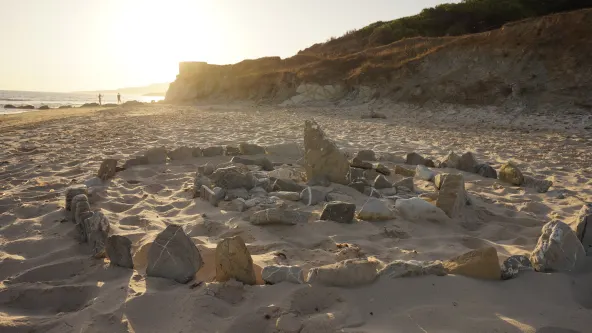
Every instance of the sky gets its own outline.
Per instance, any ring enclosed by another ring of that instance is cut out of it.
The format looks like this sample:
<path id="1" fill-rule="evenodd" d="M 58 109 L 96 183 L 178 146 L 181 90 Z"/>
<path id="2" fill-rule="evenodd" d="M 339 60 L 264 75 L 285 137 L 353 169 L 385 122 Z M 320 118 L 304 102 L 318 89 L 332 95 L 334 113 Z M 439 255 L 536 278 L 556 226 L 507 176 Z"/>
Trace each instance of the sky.
<path id="1" fill-rule="evenodd" d="M 58 92 L 111 89 L 173 81 L 178 72 L 178 62 L 183 61 L 204 61 L 214 64 L 227 64 L 267 56 L 288 57 L 311 45 L 378 21 L 386 21 L 419 13 L 424 8 L 451 1 L 419 0 L 165 0 L 0 0 L 0 90 L 54 91 Z"/>

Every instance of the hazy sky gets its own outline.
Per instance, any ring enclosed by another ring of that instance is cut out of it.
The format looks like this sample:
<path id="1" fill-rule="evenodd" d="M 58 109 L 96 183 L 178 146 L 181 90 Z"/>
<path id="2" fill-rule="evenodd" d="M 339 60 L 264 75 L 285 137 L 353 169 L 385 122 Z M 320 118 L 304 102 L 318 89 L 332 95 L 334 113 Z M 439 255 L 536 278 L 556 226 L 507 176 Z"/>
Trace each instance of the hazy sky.
<path id="1" fill-rule="evenodd" d="M 219 64 L 234 63 L 246 58 L 269 56 L 288 57 L 311 45 L 379 20 L 385 21 L 418 13 L 421 9 L 441 3 L 459 1 L 413 0 L 144 0 L 0 0 L 0 90 L 70 91 L 108 89 L 173 81 L 177 73 L 179 61 L 193 60 Z"/>

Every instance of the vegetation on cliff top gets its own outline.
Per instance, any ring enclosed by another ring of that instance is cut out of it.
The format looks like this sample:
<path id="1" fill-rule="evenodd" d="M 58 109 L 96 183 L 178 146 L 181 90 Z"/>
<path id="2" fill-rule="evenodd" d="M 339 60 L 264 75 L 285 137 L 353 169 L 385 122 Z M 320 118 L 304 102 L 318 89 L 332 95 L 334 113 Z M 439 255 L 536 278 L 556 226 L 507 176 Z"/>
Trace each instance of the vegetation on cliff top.
<path id="1" fill-rule="evenodd" d="M 326 43 L 316 44 L 300 52 L 299 54 L 317 54 L 325 57 L 338 56 L 363 50 L 369 47 L 386 45 L 405 38 L 422 36 L 429 37 L 456 36 L 482 32 L 499 28 L 509 22 L 560 12 L 592 7 L 592 0 L 464 0 L 459 3 L 442 4 L 432 8 L 425 9 L 418 15 L 402 18 L 387 22 L 377 22 L 360 29 L 351 31 L 339 38 L 333 38 Z"/>

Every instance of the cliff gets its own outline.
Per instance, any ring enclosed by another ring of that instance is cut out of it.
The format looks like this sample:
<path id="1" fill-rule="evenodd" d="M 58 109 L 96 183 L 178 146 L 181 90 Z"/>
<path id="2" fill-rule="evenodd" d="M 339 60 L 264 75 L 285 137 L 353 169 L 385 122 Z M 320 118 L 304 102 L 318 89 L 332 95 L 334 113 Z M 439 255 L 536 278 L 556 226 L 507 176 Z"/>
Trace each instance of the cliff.
<path id="1" fill-rule="evenodd" d="M 231 65 L 210 65 L 206 63 L 180 63 L 177 80 L 171 84 L 166 96 L 167 102 L 184 103 L 202 100 L 251 100 L 288 105 L 305 103 L 342 101 L 365 102 L 377 98 L 384 98 L 399 102 L 423 103 L 429 101 L 468 104 L 497 105 L 516 99 L 530 106 L 540 103 L 571 103 L 587 108 L 592 108 L 592 62 L 588 59 L 592 51 L 592 10 L 587 9 L 524 20 L 504 25 L 500 29 L 476 34 L 448 37 L 417 37 L 400 40 L 386 45 L 371 47 L 345 54 L 329 55 L 319 52 L 302 53 L 287 59 L 272 57 L 245 61 Z"/>

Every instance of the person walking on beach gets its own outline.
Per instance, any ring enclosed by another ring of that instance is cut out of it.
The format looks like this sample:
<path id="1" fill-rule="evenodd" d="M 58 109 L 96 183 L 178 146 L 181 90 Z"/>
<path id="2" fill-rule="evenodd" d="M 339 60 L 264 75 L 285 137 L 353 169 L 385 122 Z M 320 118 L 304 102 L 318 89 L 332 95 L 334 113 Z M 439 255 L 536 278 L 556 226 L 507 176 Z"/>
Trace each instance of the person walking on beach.
<path id="1" fill-rule="evenodd" d="M 102 96 L 100 93 L 98 96 L 99 101 L 99 105 L 102 105 Z"/>
<path id="2" fill-rule="evenodd" d="M 117 95 L 117 103 L 120 104 L 121 104 L 121 96 L 119 92 Z"/>

